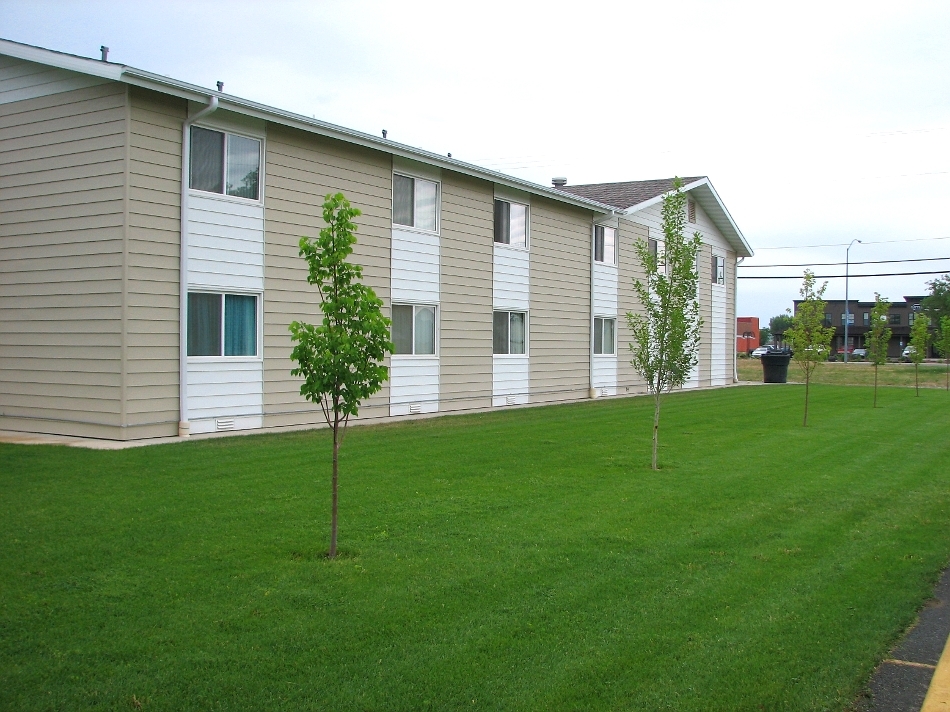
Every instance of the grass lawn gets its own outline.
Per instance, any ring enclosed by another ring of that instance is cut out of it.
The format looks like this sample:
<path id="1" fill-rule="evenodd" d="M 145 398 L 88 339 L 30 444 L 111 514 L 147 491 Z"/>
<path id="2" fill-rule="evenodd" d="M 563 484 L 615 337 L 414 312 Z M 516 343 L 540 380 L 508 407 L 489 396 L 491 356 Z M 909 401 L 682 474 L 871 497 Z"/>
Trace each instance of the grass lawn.
<path id="1" fill-rule="evenodd" d="M 665 400 L 661 426 L 661 473 L 649 471 L 651 404 L 647 398 L 609 400 L 352 429 L 341 453 L 341 559 L 325 561 L 329 524 L 329 440 L 326 431 L 218 439 L 116 451 L 0 444 L 0 709 L 521 710 L 846 710 L 922 604 L 950 554 L 950 395 L 940 390 L 883 389 L 878 410 L 871 409 L 868 389 L 815 386 L 808 429 L 801 427 L 802 387 L 789 385 L 674 394 Z"/>
<path id="2" fill-rule="evenodd" d="M 863 385 L 874 386 L 874 367 L 870 362 L 852 361 L 846 364 L 842 362 L 826 362 L 819 364 L 813 376 L 813 383 L 823 383 L 833 385 Z M 915 387 L 914 363 L 888 363 L 879 367 L 878 378 L 879 386 Z M 919 382 L 921 387 L 946 389 L 947 377 L 947 367 L 941 363 L 922 363 L 919 368 Z M 763 374 L 760 359 L 737 359 L 739 380 L 746 381 L 762 382 Z M 790 382 L 804 382 L 804 378 L 799 368 L 793 360 L 789 366 L 788 377 Z"/>

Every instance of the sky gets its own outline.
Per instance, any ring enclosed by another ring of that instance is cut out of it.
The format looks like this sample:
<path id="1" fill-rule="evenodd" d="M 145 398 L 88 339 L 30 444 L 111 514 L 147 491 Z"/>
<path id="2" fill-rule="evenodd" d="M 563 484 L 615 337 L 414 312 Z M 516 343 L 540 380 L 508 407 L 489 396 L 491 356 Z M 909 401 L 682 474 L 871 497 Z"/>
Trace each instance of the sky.
<path id="1" fill-rule="evenodd" d="M 791 276 L 795 279 L 739 279 L 738 314 L 767 320 L 793 306 L 806 263 L 820 276 L 844 274 L 843 264 L 851 240 L 849 297 L 872 301 L 875 291 L 893 300 L 927 293 L 932 275 L 860 278 L 859 274 L 950 270 L 950 3 L 942 2 L 693 2 L 476 2 L 209 2 L 0 1 L 0 37 L 98 59 L 100 45 L 110 46 L 110 60 L 208 87 L 224 80 L 225 92 L 373 134 L 386 128 L 389 138 L 547 185 L 553 176 L 566 176 L 569 184 L 707 175 L 755 253 L 739 269 L 740 276 Z M 845 280 L 830 278 L 825 298 L 844 299 Z M 912 259 L 929 261 L 865 264 L 859 262 Z"/>

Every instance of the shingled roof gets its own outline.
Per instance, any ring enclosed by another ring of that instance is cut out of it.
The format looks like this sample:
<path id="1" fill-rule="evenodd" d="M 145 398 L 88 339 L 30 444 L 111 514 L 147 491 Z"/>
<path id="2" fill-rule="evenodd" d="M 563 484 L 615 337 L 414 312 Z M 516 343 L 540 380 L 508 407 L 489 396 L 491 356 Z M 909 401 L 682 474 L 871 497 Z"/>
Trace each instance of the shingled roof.
<path id="1" fill-rule="evenodd" d="M 653 180 L 620 182 L 612 183 L 590 184 L 560 187 L 559 190 L 590 199 L 625 210 L 629 208 L 668 192 L 673 189 L 674 178 Z M 702 177 L 686 177 L 681 179 L 685 186 L 702 179 Z"/>

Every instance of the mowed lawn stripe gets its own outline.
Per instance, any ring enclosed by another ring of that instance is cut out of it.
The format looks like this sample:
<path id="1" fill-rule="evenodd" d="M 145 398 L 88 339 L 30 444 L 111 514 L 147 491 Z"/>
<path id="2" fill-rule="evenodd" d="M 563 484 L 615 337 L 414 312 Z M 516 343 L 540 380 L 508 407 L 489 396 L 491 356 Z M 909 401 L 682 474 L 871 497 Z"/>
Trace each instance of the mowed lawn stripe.
<path id="1" fill-rule="evenodd" d="M 947 393 L 931 390 L 870 409 L 865 388 L 814 387 L 809 428 L 801 428 L 802 387 L 791 385 L 676 394 L 665 399 L 661 427 L 661 472 L 649 471 L 651 405 L 647 399 L 619 399 L 350 429 L 341 454 L 340 559 L 324 561 L 329 529 L 329 438 L 325 432 L 239 437 L 109 452 L 56 447 L 0 446 L 0 707 L 23 709 L 129 707 L 133 696 L 148 709 L 820 709 L 847 709 L 872 670 L 921 605 L 950 553 L 950 447 Z"/>

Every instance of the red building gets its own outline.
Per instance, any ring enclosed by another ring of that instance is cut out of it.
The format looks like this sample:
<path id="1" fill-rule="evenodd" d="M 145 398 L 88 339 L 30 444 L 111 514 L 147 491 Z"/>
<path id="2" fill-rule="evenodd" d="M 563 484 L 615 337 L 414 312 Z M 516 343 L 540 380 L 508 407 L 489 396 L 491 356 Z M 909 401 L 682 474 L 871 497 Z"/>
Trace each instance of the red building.
<path id="1" fill-rule="evenodd" d="M 736 343 L 736 353 L 749 353 L 760 345 L 759 322 L 758 317 L 737 317 L 736 321 L 737 325 L 736 332 L 737 336 Z"/>

